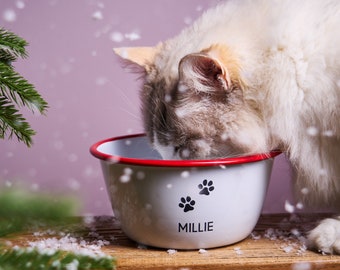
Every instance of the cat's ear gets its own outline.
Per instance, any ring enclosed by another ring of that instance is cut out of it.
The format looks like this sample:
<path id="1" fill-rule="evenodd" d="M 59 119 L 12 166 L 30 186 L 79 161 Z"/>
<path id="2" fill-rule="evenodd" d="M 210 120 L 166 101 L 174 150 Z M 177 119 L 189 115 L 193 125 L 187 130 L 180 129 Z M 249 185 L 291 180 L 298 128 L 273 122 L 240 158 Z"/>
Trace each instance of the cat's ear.
<path id="1" fill-rule="evenodd" d="M 179 64 L 179 79 L 181 84 L 193 90 L 200 92 L 209 92 L 220 91 L 222 90 L 228 92 L 231 88 L 231 83 L 228 71 L 224 65 L 214 58 L 202 53 L 197 53 L 193 54 L 190 54 L 182 58 Z"/>
<path id="2" fill-rule="evenodd" d="M 152 64 L 155 56 L 157 52 L 157 47 L 125 47 L 121 48 L 114 48 L 113 51 L 123 59 L 131 63 L 138 65 L 138 66 L 143 68 L 146 70 L 148 70 Z"/>

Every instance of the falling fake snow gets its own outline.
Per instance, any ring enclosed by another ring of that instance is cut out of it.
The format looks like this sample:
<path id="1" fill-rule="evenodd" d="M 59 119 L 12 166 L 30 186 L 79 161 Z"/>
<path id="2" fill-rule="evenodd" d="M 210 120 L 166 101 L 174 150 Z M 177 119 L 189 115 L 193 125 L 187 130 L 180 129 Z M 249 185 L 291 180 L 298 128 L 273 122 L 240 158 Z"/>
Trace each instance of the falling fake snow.
<path id="1" fill-rule="evenodd" d="M 110 34 L 110 39 L 114 42 L 120 43 L 121 42 L 125 39 L 132 41 L 139 40 L 141 37 L 139 33 L 139 31 L 135 30 L 128 33 L 123 34 L 123 33 L 119 31 L 115 31 Z"/>
<path id="2" fill-rule="evenodd" d="M 188 91 L 189 90 L 187 86 L 183 84 L 179 84 L 178 86 L 178 90 L 180 93 L 184 93 Z"/>
<path id="3" fill-rule="evenodd" d="M 125 174 L 123 175 L 119 178 L 121 183 L 128 183 L 129 182 L 131 178 L 130 175 L 127 175 Z"/>
<path id="4" fill-rule="evenodd" d="M 322 135 L 326 137 L 333 137 L 335 135 L 334 132 L 335 131 L 330 130 L 326 130 L 322 132 Z"/>
<path id="5" fill-rule="evenodd" d="M 134 31 L 130 33 L 127 33 L 124 35 L 126 39 L 130 40 L 131 41 L 139 40 L 141 38 L 138 32 L 136 31 Z"/>
<path id="6" fill-rule="evenodd" d="M 134 171 L 130 168 L 125 168 L 124 170 L 124 174 L 131 175 L 133 172 Z"/>
<path id="7" fill-rule="evenodd" d="M 79 181 L 73 178 L 70 178 L 68 181 L 68 186 L 71 190 L 75 191 L 80 190 L 81 185 L 80 185 Z"/>
<path id="8" fill-rule="evenodd" d="M 172 184 L 168 184 L 167 183 L 166 188 L 170 189 L 174 186 Z"/>
<path id="9" fill-rule="evenodd" d="M 119 43 L 123 41 L 124 39 L 124 35 L 120 32 L 116 31 L 112 33 L 111 32 L 110 39 L 113 41 Z"/>
<path id="10" fill-rule="evenodd" d="M 284 206 L 286 211 L 289 213 L 294 213 L 295 209 L 295 206 L 291 204 L 287 199 L 285 202 L 285 206 Z"/>
<path id="11" fill-rule="evenodd" d="M 7 22 L 15 22 L 17 18 L 16 12 L 12 9 L 7 9 L 3 12 L 3 17 L 2 15 L 3 19 Z"/>
<path id="12" fill-rule="evenodd" d="M 309 189 L 307 188 L 303 188 L 302 187 L 301 192 L 303 195 L 307 195 L 309 193 Z"/>
<path id="13" fill-rule="evenodd" d="M 181 174 L 181 178 L 188 178 L 190 174 L 190 172 L 188 171 L 183 171 Z"/>
<path id="14" fill-rule="evenodd" d="M 111 156 L 107 161 L 111 163 L 112 164 L 114 164 L 119 163 L 120 159 L 118 156 Z"/>
<path id="15" fill-rule="evenodd" d="M 103 15 L 101 11 L 99 10 L 95 11 L 92 15 L 92 18 L 95 20 L 102 20 L 103 19 Z"/>
<path id="16" fill-rule="evenodd" d="M 317 136 L 319 132 L 320 131 L 316 128 L 318 127 L 312 126 L 311 126 L 307 128 L 307 133 L 308 135 L 314 137 L 312 136 Z"/>
<path id="17" fill-rule="evenodd" d="M 319 170 L 319 175 L 322 176 L 326 176 L 327 174 L 327 170 L 323 168 Z"/>
<path id="18" fill-rule="evenodd" d="M 131 180 L 131 176 L 133 172 L 134 171 L 130 168 L 126 168 L 123 170 L 123 174 L 120 176 L 119 180 L 123 183 L 127 183 Z"/>
<path id="19" fill-rule="evenodd" d="M 131 145 L 132 141 L 131 143 L 131 140 L 126 140 L 125 143 L 127 146 Z"/>
<path id="20" fill-rule="evenodd" d="M 22 9 L 25 8 L 25 3 L 22 1 L 16 1 L 16 6 L 18 9 Z"/>
<path id="21" fill-rule="evenodd" d="M 101 86 L 103 86 L 107 84 L 109 80 L 105 77 L 97 77 L 95 81 L 96 85 Z"/>
<path id="22" fill-rule="evenodd" d="M 164 100 L 166 103 L 170 103 L 172 99 L 171 95 L 167 94 L 166 94 L 164 98 Z"/>
<path id="23" fill-rule="evenodd" d="M 296 208 L 300 210 L 304 208 L 304 206 L 302 202 L 299 202 L 296 204 Z"/>
<path id="24" fill-rule="evenodd" d="M 190 150 L 188 149 L 183 149 L 182 152 L 182 157 L 185 158 L 189 158 L 190 154 Z"/>

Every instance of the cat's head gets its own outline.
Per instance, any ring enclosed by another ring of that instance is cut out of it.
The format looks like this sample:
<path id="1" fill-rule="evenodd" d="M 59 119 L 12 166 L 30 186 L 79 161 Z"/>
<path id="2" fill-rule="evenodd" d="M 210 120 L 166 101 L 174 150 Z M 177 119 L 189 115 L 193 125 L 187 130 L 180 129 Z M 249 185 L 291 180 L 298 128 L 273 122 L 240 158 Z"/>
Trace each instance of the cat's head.
<path id="1" fill-rule="evenodd" d="M 144 70 L 144 86 L 141 93 L 142 109 L 145 130 L 151 143 L 161 154 L 166 159 L 199 159 L 216 158 L 267 151 L 266 134 L 264 124 L 257 110 L 246 101 L 244 95 L 244 90 L 247 86 L 241 76 L 241 68 L 238 60 L 235 56 L 227 47 L 215 45 L 201 51 L 180 56 L 164 54 L 165 47 L 161 44 L 156 47 L 128 48 L 115 49 L 116 53 Z"/>

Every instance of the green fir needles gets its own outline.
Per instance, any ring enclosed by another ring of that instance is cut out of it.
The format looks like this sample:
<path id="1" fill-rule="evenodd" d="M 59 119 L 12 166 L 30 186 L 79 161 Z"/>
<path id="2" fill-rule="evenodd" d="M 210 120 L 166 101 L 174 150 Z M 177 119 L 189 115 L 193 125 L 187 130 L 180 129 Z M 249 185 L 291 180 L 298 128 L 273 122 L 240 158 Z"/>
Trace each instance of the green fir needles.
<path id="1" fill-rule="evenodd" d="M 74 199 L 68 198 L 63 198 L 49 195 L 32 193 L 19 189 L 15 190 L 9 189 L 3 189 L 0 193 L 0 237 L 3 237 L 11 233 L 19 232 L 28 228 L 29 227 L 36 227 L 40 225 L 56 224 L 61 221 L 64 221 L 66 217 L 69 217 L 75 215 L 77 205 Z"/>
<path id="2" fill-rule="evenodd" d="M 32 270 L 36 270 L 40 269 L 45 270 L 83 270 L 87 269 L 94 270 L 92 269 L 101 270 L 110 270 L 115 269 L 115 262 L 113 258 L 108 256 L 104 257 L 97 257 L 72 253 L 63 251 L 39 251 L 35 249 L 27 248 L 14 248 L 0 253 L 0 270 L 16 270 L 21 269 Z"/>
<path id="3" fill-rule="evenodd" d="M 89 248 L 92 244 L 87 245 L 83 239 L 78 240 L 83 244 L 77 244 L 77 237 L 71 237 L 69 233 L 59 240 L 55 237 L 46 240 L 45 246 L 40 242 L 27 242 L 25 247 L 16 246 L 11 243 L 11 237 L 17 233 L 30 231 L 34 228 L 35 233 L 43 228 L 57 228 L 61 225 L 67 224 L 67 219 L 75 214 L 76 204 L 74 200 L 65 198 L 56 197 L 39 193 L 30 193 L 23 190 L 4 189 L 0 193 L 0 270 L 15 270 L 20 269 L 35 270 L 39 269 L 48 270 L 83 270 L 87 269 L 110 270 L 115 269 L 116 260 L 112 257 Z"/>
<path id="4" fill-rule="evenodd" d="M 11 138 L 15 135 L 19 141 L 23 141 L 28 146 L 32 146 L 32 137 L 35 133 L 35 132 L 30 125 L 19 111 L 20 107 L 27 107 L 33 112 L 45 113 L 48 107 L 47 103 L 40 95 L 32 84 L 15 71 L 12 63 L 19 58 L 27 58 L 27 53 L 25 48 L 28 44 L 25 40 L 10 32 L 0 27 L 0 139 Z"/>

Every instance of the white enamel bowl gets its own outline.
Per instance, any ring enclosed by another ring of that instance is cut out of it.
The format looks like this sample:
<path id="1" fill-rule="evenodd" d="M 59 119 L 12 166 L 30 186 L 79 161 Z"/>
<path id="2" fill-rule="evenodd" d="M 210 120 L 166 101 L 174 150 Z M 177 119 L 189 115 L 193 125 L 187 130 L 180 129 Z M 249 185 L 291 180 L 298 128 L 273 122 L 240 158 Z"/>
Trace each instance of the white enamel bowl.
<path id="1" fill-rule="evenodd" d="M 100 160 L 106 184 L 107 189 L 115 216 L 120 220 L 122 229 L 128 237 L 141 244 L 170 249 L 189 249 L 212 248 L 231 244 L 244 239 L 252 232 L 260 215 L 269 181 L 274 157 L 281 153 L 276 152 L 233 158 L 214 160 L 162 160 L 159 154 L 150 148 L 145 135 L 137 134 L 128 136 L 113 138 L 101 141 L 93 145 L 90 150 L 93 155 Z"/>

